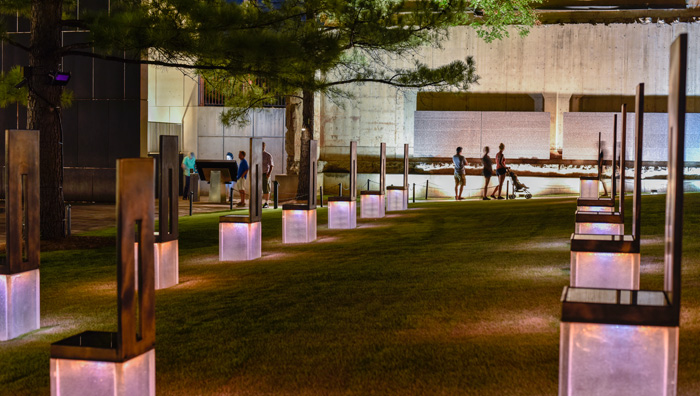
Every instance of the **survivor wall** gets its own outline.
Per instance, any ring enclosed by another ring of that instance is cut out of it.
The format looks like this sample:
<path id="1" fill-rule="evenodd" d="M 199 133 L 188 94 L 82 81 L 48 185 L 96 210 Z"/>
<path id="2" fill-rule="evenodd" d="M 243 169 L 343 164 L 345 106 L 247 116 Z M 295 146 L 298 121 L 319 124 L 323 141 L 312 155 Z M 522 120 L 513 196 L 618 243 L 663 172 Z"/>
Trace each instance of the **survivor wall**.
<path id="1" fill-rule="evenodd" d="M 670 44 L 679 33 L 688 32 L 691 37 L 700 37 L 700 22 L 667 24 L 647 23 L 599 25 L 582 24 L 560 25 L 543 25 L 532 28 L 530 34 L 523 38 L 511 29 L 509 38 L 491 43 L 483 42 L 470 27 L 456 27 L 450 30 L 450 38 L 441 48 L 424 48 L 415 57 L 433 67 L 470 56 L 474 57 L 480 81 L 470 89 L 474 94 L 533 96 L 533 109 L 549 116 L 549 150 L 565 152 L 564 123 L 565 115 L 584 103 L 586 97 L 613 98 L 633 96 L 638 82 L 645 82 L 646 94 L 664 100 L 668 87 L 668 53 Z M 320 118 L 315 131 L 321 142 L 321 160 L 335 162 L 345 157 L 350 140 L 359 140 L 359 155 L 373 155 L 379 142 L 386 142 L 389 158 L 401 155 L 403 143 L 409 143 L 413 157 L 425 155 L 433 149 L 420 142 L 450 141 L 455 130 L 445 131 L 440 127 L 433 127 L 435 139 L 431 139 L 420 126 L 425 119 L 418 110 L 417 101 L 419 97 L 416 91 L 399 90 L 378 84 L 368 84 L 345 88 L 357 98 L 338 106 L 326 98 L 320 98 Z M 688 91 L 690 112 L 697 111 L 700 105 L 700 67 L 697 62 L 689 62 Z M 689 40 L 689 60 L 700 58 L 700 40 Z M 409 59 L 393 62 L 408 67 L 414 60 Z M 454 120 L 471 115 L 455 115 Z M 618 107 L 606 111 L 617 111 Z"/>

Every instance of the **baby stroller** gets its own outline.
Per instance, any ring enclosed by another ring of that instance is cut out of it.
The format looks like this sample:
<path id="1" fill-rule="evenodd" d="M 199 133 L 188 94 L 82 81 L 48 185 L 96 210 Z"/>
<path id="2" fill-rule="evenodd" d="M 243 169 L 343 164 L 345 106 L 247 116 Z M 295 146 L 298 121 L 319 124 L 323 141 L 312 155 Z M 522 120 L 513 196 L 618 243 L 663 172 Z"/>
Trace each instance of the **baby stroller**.
<path id="1" fill-rule="evenodd" d="M 517 196 L 524 197 L 527 199 L 531 199 L 533 195 L 529 192 L 528 187 L 520 182 L 517 175 L 512 170 L 508 169 L 506 174 L 511 178 L 513 186 L 513 192 L 510 196 L 510 199 L 515 199 Z"/>

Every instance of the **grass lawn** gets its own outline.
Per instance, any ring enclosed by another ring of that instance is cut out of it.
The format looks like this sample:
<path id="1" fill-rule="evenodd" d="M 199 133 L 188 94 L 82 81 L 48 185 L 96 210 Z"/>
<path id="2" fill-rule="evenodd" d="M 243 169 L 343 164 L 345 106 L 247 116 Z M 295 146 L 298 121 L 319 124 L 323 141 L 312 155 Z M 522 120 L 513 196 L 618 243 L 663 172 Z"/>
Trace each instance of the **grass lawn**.
<path id="1" fill-rule="evenodd" d="M 197 215 L 180 219 L 180 285 L 156 292 L 157 337 L 156 358 L 158 395 L 555 395 L 557 390 L 558 368 L 560 295 L 569 278 L 569 237 L 574 228 L 575 201 L 571 198 L 488 202 L 434 202 L 411 205 L 409 210 L 376 221 L 359 220 L 358 230 L 327 230 L 327 209 L 318 209 L 319 239 L 311 244 L 284 246 L 281 242 L 281 211 L 266 210 L 263 221 L 263 259 L 247 262 L 218 263 L 218 214 Z M 0 345 L 0 395 L 40 395 L 49 393 L 49 343 L 84 330 L 116 330 L 116 253 L 113 245 L 91 250 L 70 250 L 43 252 L 41 268 L 42 329 Z M 700 194 L 687 194 L 686 199 L 682 325 L 680 334 L 679 395 L 700 395 L 700 237 Z M 642 288 L 662 289 L 664 196 L 643 196 Z M 90 235 L 114 236 L 113 227 Z"/>

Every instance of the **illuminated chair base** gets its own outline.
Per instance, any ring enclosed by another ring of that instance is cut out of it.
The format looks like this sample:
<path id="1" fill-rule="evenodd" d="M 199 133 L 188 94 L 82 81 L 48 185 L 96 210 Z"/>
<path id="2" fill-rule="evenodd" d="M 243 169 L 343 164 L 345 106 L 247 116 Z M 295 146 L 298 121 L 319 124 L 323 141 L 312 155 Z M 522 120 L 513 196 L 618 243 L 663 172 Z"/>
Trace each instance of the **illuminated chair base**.
<path id="1" fill-rule="evenodd" d="M 361 218 L 381 218 L 385 217 L 385 195 L 378 191 L 361 191 L 361 208 L 360 212 Z"/>
<path id="2" fill-rule="evenodd" d="M 352 201 L 347 197 L 330 197 L 328 201 L 328 229 L 352 229 L 356 228 L 357 211 L 356 208 L 356 201 Z"/>
<path id="3" fill-rule="evenodd" d="M 676 394 L 677 360 L 679 327 L 667 326 L 652 326 L 565 322 L 561 322 L 560 347 L 559 396 L 578 395 L 619 396 L 670 396 Z"/>
<path id="4" fill-rule="evenodd" d="M 156 290 L 168 288 L 179 284 L 179 241 L 176 239 L 170 241 L 154 243 L 154 264 L 155 288 Z M 138 243 L 135 243 L 135 256 L 138 256 Z M 138 263 L 138 257 L 135 257 L 135 263 Z"/>
<path id="5" fill-rule="evenodd" d="M 580 199 L 597 199 L 599 196 L 599 181 L 598 177 L 580 177 Z"/>
<path id="6" fill-rule="evenodd" d="M 575 223 L 575 233 L 578 234 L 603 235 L 624 235 L 624 224 L 614 223 L 598 223 L 580 222 Z"/>
<path id="7" fill-rule="evenodd" d="M 40 274 L 39 269 L 37 269 L 14 274 L 6 274 L 0 275 L 0 341 L 4 341 L 12 339 L 40 328 Z"/>
<path id="8" fill-rule="evenodd" d="M 282 213 L 282 233 L 283 243 L 307 243 L 316 240 L 317 236 L 317 216 L 315 208 L 311 209 L 302 207 L 297 205 L 284 205 Z"/>
<path id="9" fill-rule="evenodd" d="M 237 218 L 230 216 L 221 216 L 219 224 L 219 261 L 241 261 L 257 259 L 261 257 L 261 222 L 249 222 L 247 217 L 243 218 L 239 217 Z"/>
<path id="10" fill-rule="evenodd" d="M 614 207 L 610 206 L 578 206 L 576 211 L 587 212 L 601 212 L 612 213 L 615 209 Z"/>
<path id="11" fill-rule="evenodd" d="M 590 252 L 577 252 L 571 251 L 571 270 L 570 281 L 571 287 L 579 287 L 613 289 L 638 290 L 640 286 L 640 253 L 612 253 Z"/>
<path id="12" fill-rule="evenodd" d="M 109 396 L 131 396 L 136 395 L 155 396 L 156 383 L 155 372 L 155 350 L 152 349 L 140 355 L 123 362 L 100 361 L 57 358 L 50 358 L 51 396 L 90 396 L 94 395 Z"/>
<path id="13" fill-rule="evenodd" d="M 386 211 L 400 211 L 408 209 L 408 187 L 395 187 L 391 186 L 387 187 L 386 198 Z"/>

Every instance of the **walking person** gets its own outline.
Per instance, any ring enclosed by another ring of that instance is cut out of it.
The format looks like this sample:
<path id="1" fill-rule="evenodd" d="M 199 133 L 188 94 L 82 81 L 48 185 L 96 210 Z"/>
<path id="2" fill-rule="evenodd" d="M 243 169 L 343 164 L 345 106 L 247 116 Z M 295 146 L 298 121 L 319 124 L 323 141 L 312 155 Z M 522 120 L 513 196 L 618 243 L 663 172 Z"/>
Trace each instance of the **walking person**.
<path id="1" fill-rule="evenodd" d="M 505 178 L 507 171 L 506 162 L 505 157 L 503 153 L 505 146 L 503 143 L 499 143 L 499 151 L 496 155 L 496 161 L 497 169 L 496 169 L 499 185 L 495 187 L 493 192 L 490 197 L 493 199 L 497 199 L 501 200 L 506 199 L 502 195 L 502 188 Z M 498 197 L 495 196 L 497 190 L 498 192 Z"/>
<path id="2" fill-rule="evenodd" d="M 270 179 L 271 173 L 274 167 L 274 163 L 271 154 L 266 151 L 266 145 L 263 141 L 262 146 L 263 151 L 262 156 L 262 166 L 263 172 L 262 179 L 263 199 L 264 201 L 263 208 L 268 208 L 269 206 L 268 202 L 270 197 L 271 183 Z"/>
<path id="3" fill-rule="evenodd" d="M 466 176 L 465 167 L 467 164 L 465 157 L 461 155 L 462 151 L 462 147 L 456 147 L 456 153 L 453 157 L 454 168 L 455 188 L 455 200 L 462 200 L 462 195 L 464 187 L 466 183 Z"/>
<path id="4" fill-rule="evenodd" d="M 241 199 L 237 206 L 238 207 L 245 207 L 246 187 L 246 181 L 249 168 L 247 161 L 245 159 L 246 154 L 245 151 L 239 151 L 239 161 L 236 188 L 238 191 Z"/>
<path id="5" fill-rule="evenodd" d="M 185 186 L 183 192 L 183 200 L 187 200 L 189 196 L 190 188 L 190 182 L 191 172 L 194 172 L 195 168 L 195 162 L 196 160 L 194 152 L 190 152 L 189 155 L 184 158 L 181 166 L 184 172 L 185 177 L 186 181 L 185 182 Z"/>
<path id="6" fill-rule="evenodd" d="M 483 191 L 483 200 L 491 200 L 487 197 L 488 193 L 488 188 L 490 183 L 490 179 L 492 176 L 493 171 L 492 162 L 488 154 L 490 150 L 488 146 L 484 146 L 484 155 L 482 158 L 483 169 L 482 173 L 485 179 L 485 183 Z"/>

